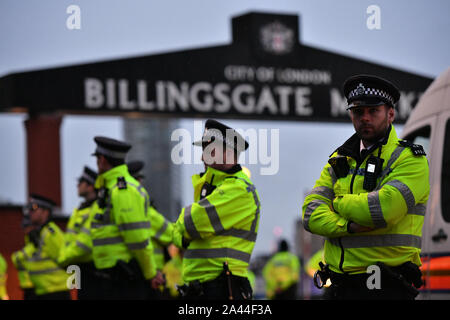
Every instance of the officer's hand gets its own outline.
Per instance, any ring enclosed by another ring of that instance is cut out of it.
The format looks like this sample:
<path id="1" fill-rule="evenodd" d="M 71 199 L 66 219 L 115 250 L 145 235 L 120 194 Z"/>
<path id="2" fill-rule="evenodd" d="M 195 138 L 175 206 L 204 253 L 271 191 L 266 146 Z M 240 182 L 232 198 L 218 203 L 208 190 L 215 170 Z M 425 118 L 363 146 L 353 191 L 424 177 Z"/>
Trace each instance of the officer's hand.
<path id="1" fill-rule="evenodd" d="M 162 273 L 159 271 L 157 271 L 157 273 L 155 277 L 150 280 L 151 281 L 151 285 L 153 289 L 158 289 L 160 286 L 165 284 L 165 280 Z"/>
<path id="2" fill-rule="evenodd" d="M 368 232 L 373 230 L 372 228 L 360 225 L 354 222 L 349 222 L 349 224 L 348 229 L 350 233 L 357 233 L 364 232 Z"/>

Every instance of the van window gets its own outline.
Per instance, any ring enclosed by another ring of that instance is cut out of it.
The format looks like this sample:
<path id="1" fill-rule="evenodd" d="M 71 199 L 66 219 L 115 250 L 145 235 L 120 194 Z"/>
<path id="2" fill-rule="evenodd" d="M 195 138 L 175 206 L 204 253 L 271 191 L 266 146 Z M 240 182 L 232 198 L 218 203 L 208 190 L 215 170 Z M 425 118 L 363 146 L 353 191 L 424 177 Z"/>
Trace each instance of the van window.
<path id="1" fill-rule="evenodd" d="M 444 139 L 443 154 L 441 176 L 441 203 L 442 213 L 443 217 L 446 222 L 450 222 L 450 119 L 448 119 L 446 124 L 445 131 Z"/>

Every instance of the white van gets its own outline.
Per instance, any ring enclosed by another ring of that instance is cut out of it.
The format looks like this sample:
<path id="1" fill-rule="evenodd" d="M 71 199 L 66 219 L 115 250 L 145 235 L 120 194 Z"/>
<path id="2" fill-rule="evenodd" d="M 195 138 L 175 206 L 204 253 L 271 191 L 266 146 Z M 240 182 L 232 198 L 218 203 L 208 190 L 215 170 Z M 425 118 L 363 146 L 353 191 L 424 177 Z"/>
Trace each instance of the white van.
<path id="1" fill-rule="evenodd" d="M 425 92 L 412 112 L 403 129 L 402 134 L 403 138 L 423 146 L 427 154 L 430 168 L 430 178 L 431 190 L 426 212 L 422 240 L 422 271 L 425 280 L 425 284 L 418 299 L 450 299 L 450 68 L 435 79 Z"/>

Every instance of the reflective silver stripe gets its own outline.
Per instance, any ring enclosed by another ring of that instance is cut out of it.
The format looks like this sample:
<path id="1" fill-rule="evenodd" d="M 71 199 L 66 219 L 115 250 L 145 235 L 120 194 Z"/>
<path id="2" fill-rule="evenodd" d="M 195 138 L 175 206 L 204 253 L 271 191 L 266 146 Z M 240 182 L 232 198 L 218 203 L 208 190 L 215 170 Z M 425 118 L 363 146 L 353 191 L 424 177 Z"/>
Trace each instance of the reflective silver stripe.
<path id="1" fill-rule="evenodd" d="M 212 226 L 216 234 L 224 231 L 224 228 L 221 222 L 217 211 L 214 205 L 212 205 L 206 197 L 198 202 L 198 204 L 204 208 L 206 212 Z"/>
<path id="2" fill-rule="evenodd" d="M 51 273 L 59 271 L 62 271 L 62 269 L 58 268 L 51 268 L 49 269 L 39 270 L 35 271 L 31 271 L 27 272 L 31 275 L 33 275 L 46 274 Z"/>
<path id="3" fill-rule="evenodd" d="M 163 254 L 163 249 L 161 248 L 154 248 L 154 254 Z"/>
<path id="4" fill-rule="evenodd" d="M 109 238 L 95 239 L 93 241 L 93 245 L 96 246 L 109 245 L 114 244 L 123 243 L 123 239 L 120 237 L 113 237 Z"/>
<path id="5" fill-rule="evenodd" d="M 231 236 L 243 239 L 248 241 L 255 242 L 258 234 L 250 230 L 246 230 L 240 229 L 230 228 L 232 229 L 225 230 L 217 234 L 225 236 Z"/>
<path id="6" fill-rule="evenodd" d="M 81 233 L 86 233 L 84 234 L 90 235 L 90 229 L 83 227 L 81 227 L 80 230 Z"/>
<path id="7" fill-rule="evenodd" d="M 221 258 L 231 258 L 243 261 L 249 263 L 251 255 L 245 252 L 229 248 L 219 248 L 215 249 L 188 249 L 185 253 L 183 258 L 192 259 Z"/>
<path id="8" fill-rule="evenodd" d="M 194 224 L 193 219 L 191 215 L 191 205 L 189 205 L 189 206 L 185 208 L 184 215 L 184 222 L 186 230 L 193 240 L 194 239 L 200 239 L 201 237 Z"/>
<path id="9" fill-rule="evenodd" d="M 91 223 L 91 228 L 97 229 L 98 228 L 106 227 L 107 226 L 111 226 L 115 224 L 108 223 L 94 222 Z"/>
<path id="10" fill-rule="evenodd" d="M 76 245 L 85 251 L 90 252 L 92 252 L 92 249 L 88 246 L 79 241 L 76 241 Z"/>
<path id="11" fill-rule="evenodd" d="M 416 215 L 425 216 L 426 210 L 426 205 L 424 204 L 418 204 L 412 208 L 408 211 L 408 214 Z"/>
<path id="12" fill-rule="evenodd" d="M 384 218 L 383 214 L 379 197 L 379 193 L 378 191 L 374 191 L 369 193 L 367 197 L 368 201 L 368 205 L 372 220 L 374 225 L 376 229 L 379 228 L 383 228 L 387 226 L 387 224 Z"/>
<path id="13" fill-rule="evenodd" d="M 385 235 L 356 236 L 344 237 L 340 237 L 343 248 L 349 249 L 356 248 L 381 247 L 402 246 L 410 247 L 421 248 L 421 237 L 413 235 L 403 234 L 383 234 Z M 332 244 L 336 246 L 340 246 L 339 242 L 339 238 L 329 238 L 328 241 Z"/>
<path id="14" fill-rule="evenodd" d="M 128 243 L 126 244 L 128 248 L 128 249 L 133 250 L 144 249 L 148 246 L 149 242 L 149 239 L 147 239 L 141 242 L 133 243 Z"/>
<path id="15" fill-rule="evenodd" d="M 393 180 L 386 183 L 385 185 L 389 185 L 399 190 L 399 191 L 402 195 L 405 201 L 408 208 L 408 211 L 412 209 L 415 205 L 415 199 L 413 194 L 407 185 L 397 180 Z"/>
<path id="16" fill-rule="evenodd" d="M 141 222 L 126 223 L 124 224 L 118 225 L 118 229 L 121 231 L 126 231 L 140 229 L 150 228 L 150 222 L 146 221 L 143 221 Z"/>
<path id="17" fill-rule="evenodd" d="M 337 181 L 337 178 L 334 171 L 332 167 L 330 166 L 328 169 L 328 171 L 332 180 L 332 185 L 334 186 Z"/>
<path id="18" fill-rule="evenodd" d="M 312 232 L 311 231 L 309 227 L 309 220 L 312 214 L 320 205 L 324 204 L 328 206 L 328 205 L 325 201 L 321 200 L 316 200 L 316 199 L 309 202 L 305 210 L 305 212 L 303 216 L 303 225 L 306 231 Z"/>
<path id="19" fill-rule="evenodd" d="M 254 233 L 255 233 L 256 229 L 256 224 L 257 224 L 260 212 L 260 204 L 257 193 L 256 192 L 256 187 L 245 180 L 245 179 L 237 177 L 233 177 L 244 182 L 247 186 L 246 190 L 248 191 L 246 192 L 251 192 L 256 206 L 255 217 L 252 223 L 250 231 Z"/>
<path id="20" fill-rule="evenodd" d="M 154 238 L 159 239 L 160 239 L 163 234 L 167 228 L 168 226 L 168 221 L 166 220 L 164 220 L 164 224 L 162 226 L 155 235 Z"/>
<path id="21" fill-rule="evenodd" d="M 313 188 L 307 195 L 307 196 L 312 195 L 319 195 L 326 198 L 330 200 L 332 200 L 336 197 L 335 196 L 334 190 L 328 187 L 324 186 L 320 186 Z"/>
<path id="22" fill-rule="evenodd" d="M 404 149 L 405 148 L 401 146 L 397 146 L 395 150 L 392 153 L 390 159 L 389 159 L 385 168 L 381 173 L 380 176 L 378 185 L 376 189 L 377 190 L 381 187 L 381 183 L 388 174 L 392 171 L 391 167 L 396 160 L 397 160 Z"/>
<path id="23" fill-rule="evenodd" d="M 48 261 L 52 261 L 52 259 L 48 257 L 46 258 L 43 257 L 39 255 L 35 255 L 37 256 L 32 256 L 32 257 L 28 259 L 28 261 L 37 262 Z"/>
<path id="24" fill-rule="evenodd" d="M 66 233 L 73 234 L 77 234 L 77 233 L 74 229 L 68 228 L 66 229 Z"/>

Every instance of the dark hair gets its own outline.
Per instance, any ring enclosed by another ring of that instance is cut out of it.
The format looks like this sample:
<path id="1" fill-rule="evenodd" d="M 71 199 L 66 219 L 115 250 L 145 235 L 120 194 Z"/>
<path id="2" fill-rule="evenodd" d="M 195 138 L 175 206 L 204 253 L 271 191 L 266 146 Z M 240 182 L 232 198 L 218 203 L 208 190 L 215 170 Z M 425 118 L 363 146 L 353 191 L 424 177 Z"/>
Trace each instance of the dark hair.
<path id="1" fill-rule="evenodd" d="M 113 167 L 114 167 L 125 164 L 125 161 L 122 159 L 118 159 L 107 156 L 104 156 L 108 163 Z"/>
<path id="2" fill-rule="evenodd" d="M 279 251 L 282 252 L 287 251 L 289 250 L 289 246 L 286 240 L 282 239 L 279 243 Z"/>

